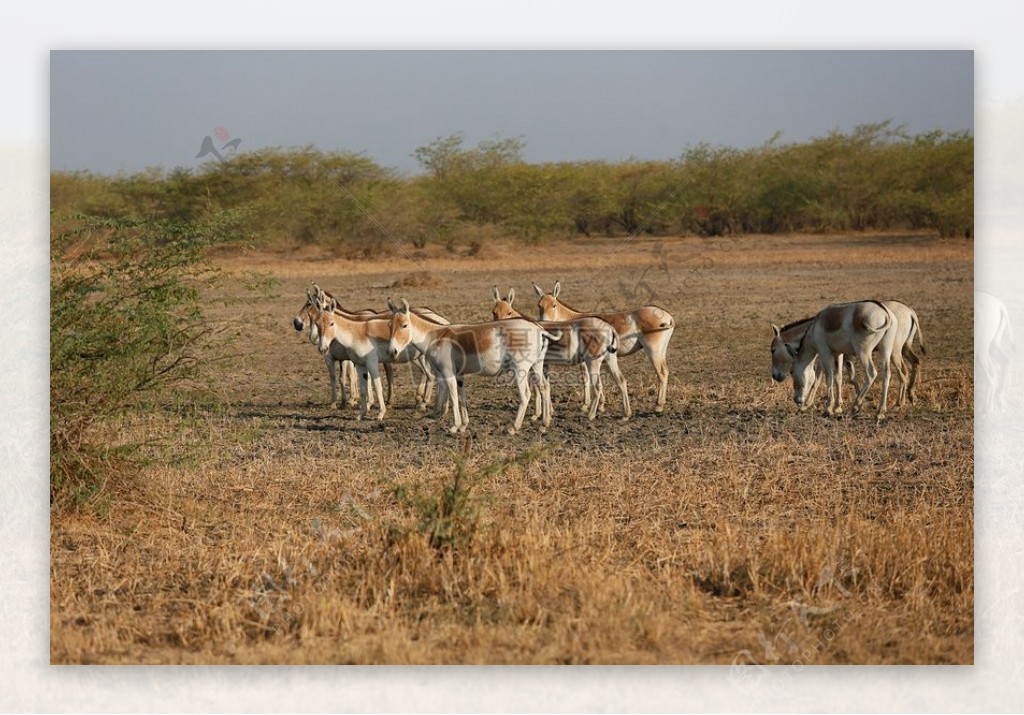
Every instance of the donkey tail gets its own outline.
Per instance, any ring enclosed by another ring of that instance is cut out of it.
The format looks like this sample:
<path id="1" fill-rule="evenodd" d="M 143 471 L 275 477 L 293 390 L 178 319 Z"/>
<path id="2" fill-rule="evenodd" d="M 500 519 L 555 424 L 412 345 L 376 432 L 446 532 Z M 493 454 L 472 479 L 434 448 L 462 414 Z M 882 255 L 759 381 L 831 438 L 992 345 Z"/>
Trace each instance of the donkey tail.
<path id="1" fill-rule="evenodd" d="M 926 355 L 927 353 L 919 320 L 915 313 L 913 316 L 914 327 L 916 332 L 917 341 L 922 355 Z"/>
<path id="2" fill-rule="evenodd" d="M 618 349 L 618 339 L 616 331 L 612 330 L 611 333 L 611 340 L 608 347 L 607 351 L 610 353 L 616 353 Z"/>
<path id="3" fill-rule="evenodd" d="M 560 340 L 564 332 L 560 330 L 548 331 L 544 329 L 541 329 L 541 334 L 551 342 L 556 342 Z"/>

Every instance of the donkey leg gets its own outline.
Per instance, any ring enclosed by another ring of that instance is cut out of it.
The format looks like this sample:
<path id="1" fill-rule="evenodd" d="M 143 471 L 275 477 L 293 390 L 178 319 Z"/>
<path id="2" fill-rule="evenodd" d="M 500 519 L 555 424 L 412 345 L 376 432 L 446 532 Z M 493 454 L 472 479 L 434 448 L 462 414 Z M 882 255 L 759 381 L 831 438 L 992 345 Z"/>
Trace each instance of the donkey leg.
<path id="1" fill-rule="evenodd" d="M 379 421 L 383 420 L 387 410 L 380 372 L 380 368 L 379 364 L 371 364 L 368 369 L 374 389 L 376 393 L 379 405 L 379 411 L 376 419 Z M 390 363 L 385 363 L 386 369 L 390 369 Z"/>
<path id="2" fill-rule="evenodd" d="M 453 434 L 458 432 L 462 425 L 462 415 L 459 405 L 459 388 L 455 375 L 444 376 L 444 382 L 445 390 L 449 399 L 453 413 L 454 424 L 448 431 Z"/>
<path id="3" fill-rule="evenodd" d="M 538 397 L 541 397 L 542 411 L 542 426 L 540 430 L 543 434 L 550 425 L 552 417 L 552 412 L 550 396 L 550 380 L 546 370 L 541 362 L 538 361 L 531 369 L 531 374 L 537 390 Z"/>
<path id="4" fill-rule="evenodd" d="M 436 379 L 436 385 L 435 402 L 434 407 L 431 413 L 431 417 L 435 419 L 439 418 L 448 412 L 449 398 L 447 392 L 447 386 L 444 379 Z"/>
<path id="5" fill-rule="evenodd" d="M 359 413 L 357 419 L 361 420 L 366 416 L 369 407 L 368 400 L 368 384 L 369 374 L 364 366 L 359 366 L 358 371 L 359 395 L 360 399 L 359 408 Z"/>
<path id="6" fill-rule="evenodd" d="M 824 354 L 819 352 L 818 359 L 818 368 L 823 373 L 826 390 L 825 406 L 822 414 L 827 417 L 832 417 L 835 413 L 835 404 L 836 400 L 835 389 L 835 382 L 836 362 L 833 353 Z M 804 407 L 808 406 L 805 401 Z"/>
<path id="7" fill-rule="evenodd" d="M 336 362 L 329 352 L 325 357 L 325 360 L 329 377 L 331 397 L 329 406 L 333 408 L 338 406 L 339 379 Z"/>
<path id="8" fill-rule="evenodd" d="M 896 409 L 902 408 L 907 401 L 909 389 L 909 371 L 904 359 L 902 351 L 895 351 L 892 353 L 891 364 L 895 370 L 900 381 L 900 385 L 896 405 Z"/>
<path id="9" fill-rule="evenodd" d="M 393 365 L 389 362 L 385 362 L 384 366 L 387 379 L 386 404 L 391 404 L 392 397 L 393 371 Z"/>
<path id="10" fill-rule="evenodd" d="M 824 371 L 816 368 L 814 381 L 809 394 L 805 403 L 809 406 L 813 405 L 815 400 L 816 394 L 819 388 L 824 383 Z"/>
<path id="11" fill-rule="evenodd" d="M 587 361 L 583 364 L 588 370 L 588 376 L 595 398 L 590 407 L 588 414 L 588 420 L 593 421 L 597 414 L 599 408 L 603 403 L 603 388 L 600 377 L 600 373 L 603 362 L 603 358 L 598 358 Z"/>
<path id="12" fill-rule="evenodd" d="M 857 393 L 853 409 L 854 412 L 859 411 L 869 389 L 873 383 L 877 376 L 878 372 L 874 365 L 872 358 L 872 352 L 869 350 L 866 355 L 862 354 L 858 354 L 858 360 L 864 368 L 865 378 L 863 383 Z"/>
<path id="13" fill-rule="evenodd" d="M 461 411 L 462 423 L 460 431 L 464 432 L 468 427 L 469 422 L 468 405 L 466 394 L 464 378 L 461 376 L 457 376 L 456 381 L 459 392 L 459 406 Z"/>
<path id="14" fill-rule="evenodd" d="M 592 399 L 591 382 L 589 372 L 585 363 L 581 363 L 580 366 L 583 379 L 584 396 L 584 400 L 582 408 L 582 412 L 589 412 Z"/>
<path id="15" fill-rule="evenodd" d="M 359 388 L 359 372 L 355 365 L 352 361 L 347 360 L 342 362 L 343 382 L 344 376 L 347 372 L 349 389 L 348 394 L 348 405 L 353 406 L 358 405 L 358 400 L 357 396 Z"/>
<path id="16" fill-rule="evenodd" d="M 609 353 L 606 357 L 606 363 L 617 385 L 621 395 L 624 413 L 621 419 L 625 421 L 629 420 L 631 416 L 631 409 L 626 380 L 619 369 L 617 355 L 614 353 Z"/>
<path id="17" fill-rule="evenodd" d="M 534 414 L 531 418 L 531 422 L 543 418 L 544 407 L 543 403 L 544 397 L 544 383 L 548 378 L 546 366 L 541 368 L 542 377 L 539 381 L 535 376 L 531 376 L 532 387 L 537 388 L 534 396 L 535 404 L 535 409 Z"/>
<path id="18" fill-rule="evenodd" d="M 522 425 L 524 417 L 529 405 L 530 392 L 529 383 L 529 373 L 520 365 L 516 365 L 514 372 L 516 384 L 519 393 L 520 401 L 513 427 L 509 429 L 509 434 L 516 434 L 520 429 Z"/>
<path id="19" fill-rule="evenodd" d="M 905 345 L 901 352 L 905 362 L 910 363 L 907 395 L 910 403 L 913 404 L 916 400 L 916 387 L 919 377 L 921 369 L 921 358 L 911 349 L 909 345 Z"/>
<path id="20" fill-rule="evenodd" d="M 834 412 L 835 415 L 843 415 L 843 383 L 844 361 L 844 357 L 841 353 L 836 355 L 835 359 L 836 365 L 835 380 L 836 406 Z"/>
<path id="21" fill-rule="evenodd" d="M 886 416 L 889 385 L 890 385 L 891 371 L 893 361 L 892 359 L 883 361 L 880 370 L 882 381 L 882 392 L 879 404 L 879 408 L 876 417 L 877 420 L 882 420 Z M 896 357 L 895 352 L 892 357 Z"/>
<path id="22" fill-rule="evenodd" d="M 666 358 L 668 339 L 671 335 L 671 330 L 650 335 L 644 335 L 643 340 L 643 348 L 657 375 L 659 382 L 658 395 L 655 410 L 656 414 L 664 411 L 666 400 L 669 371 Z"/>

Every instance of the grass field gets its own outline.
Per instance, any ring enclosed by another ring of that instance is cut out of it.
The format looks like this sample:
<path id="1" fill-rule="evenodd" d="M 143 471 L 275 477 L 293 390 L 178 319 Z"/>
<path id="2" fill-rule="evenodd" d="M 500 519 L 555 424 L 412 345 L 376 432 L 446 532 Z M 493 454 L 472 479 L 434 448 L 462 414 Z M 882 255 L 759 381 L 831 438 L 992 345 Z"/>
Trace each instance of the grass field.
<path id="1" fill-rule="evenodd" d="M 234 338 L 245 359 L 217 373 L 212 385 L 221 402 L 181 393 L 160 408 L 107 427 L 110 443 L 147 439 L 148 465 L 126 486 L 111 487 L 108 509 L 54 518 L 51 527 L 51 662 L 56 663 L 763 663 L 973 663 L 974 561 L 972 243 L 925 235 L 847 235 L 574 241 L 540 247 L 511 246 L 458 257 L 439 248 L 359 263 L 306 254 L 225 256 L 224 268 L 264 270 L 281 280 L 274 298 L 219 317 L 246 319 Z M 290 323 L 314 279 L 352 308 L 383 306 L 387 295 L 432 307 L 455 322 L 480 322 L 489 316 L 491 287 L 516 287 L 518 309 L 534 315 L 532 280 L 548 289 L 558 278 L 564 300 L 580 309 L 658 303 L 675 315 L 667 411 L 654 414 L 655 375 L 641 353 L 621 359 L 636 416 L 624 424 L 614 384 L 606 377 L 609 409 L 592 424 L 584 418 L 580 388 L 555 375 L 555 421 L 545 436 L 531 423 L 514 438 L 504 432 L 514 416 L 515 389 L 495 379 L 468 379 L 470 429 L 458 438 L 414 409 L 411 372 L 400 368 L 386 421 L 357 421 L 355 408 L 330 409 L 323 360 Z M 917 403 L 876 425 L 877 386 L 861 415 L 836 419 L 794 409 L 790 387 L 770 380 L 770 325 L 809 316 L 829 302 L 890 297 L 910 303 L 920 315 L 927 351 Z"/>

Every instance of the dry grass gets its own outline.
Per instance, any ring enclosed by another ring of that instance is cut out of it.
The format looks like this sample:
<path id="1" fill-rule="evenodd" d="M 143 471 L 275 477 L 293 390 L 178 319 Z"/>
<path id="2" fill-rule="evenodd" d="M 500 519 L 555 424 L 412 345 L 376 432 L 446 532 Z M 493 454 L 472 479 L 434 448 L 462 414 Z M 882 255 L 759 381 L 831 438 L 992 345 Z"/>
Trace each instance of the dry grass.
<path id="1" fill-rule="evenodd" d="M 355 264 L 251 256 L 226 260 L 227 265 L 268 270 L 282 278 L 281 297 L 255 310 L 244 344 L 251 353 L 238 369 L 217 376 L 226 409 L 204 408 L 188 401 L 108 427 L 111 442 L 151 437 L 150 466 L 110 498 L 109 510 L 99 515 L 53 518 L 51 537 L 51 660 L 55 663 L 915 663 L 973 662 L 973 521 L 972 260 L 970 243 L 919 237 L 752 237 L 731 248 L 694 239 L 603 244 L 597 239 L 482 260 L 425 256 L 418 266 L 403 259 Z M 355 421 L 355 410 L 329 410 L 323 362 L 289 325 L 311 279 L 350 304 L 381 304 L 392 281 L 416 269 L 447 276 L 449 287 L 408 289 L 407 297 L 463 322 L 486 318 L 491 285 L 516 287 L 524 310 L 533 308 L 530 280 L 548 286 L 558 277 L 571 304 L 623 303 L 639 283 L 678 318 L 670 354 L 669 411 L 654 415 L 653 373 L 640 355 L 622 360 L 637 416 L 622 425 L 613 385 L 607 414 L 588 425 L 579 409 L 579 391 L 555 384 L 556 421 L 546 437 L 529 427 L 514 439 L 503 434 L 512 417 L 512 390 L 487 379 L 470 380 L 470 438 L 455 438 L 413 409 L 411 376 L 400 372 L 385 424 Z M 919 403 L 879 426 L 867 415 L 839 420 L 795 413 L 787 390 L 769 379 L 769 323 L 802 317 L 831 300 L 868 297 L 903 298 L 920 313 L 928 349 Z M 494 464 L 539 446 L 547 451 L 497 469 Z M 466 469 L 452 500 L 456 464 L 464 458 Z"/>

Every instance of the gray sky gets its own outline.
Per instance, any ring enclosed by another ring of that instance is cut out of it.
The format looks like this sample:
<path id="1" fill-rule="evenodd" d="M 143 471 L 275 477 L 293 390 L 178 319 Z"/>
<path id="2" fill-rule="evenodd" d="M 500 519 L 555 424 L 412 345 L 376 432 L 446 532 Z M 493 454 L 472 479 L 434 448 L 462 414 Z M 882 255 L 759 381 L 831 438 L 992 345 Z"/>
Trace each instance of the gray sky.
<path id="1" fill-rule="evenodd" d="M 50 65 L 51 168 L 109 173 L 139 171 L 148 166 L 197 167 L 212 158 L 196 159 L 203 138 L 220 126 L 240 142 L 238 150 L 312 144 L 321 149 L 363 152 L 380 164 L 411 173 L 420 170 L 411 152 L 437 137 L 463 131 L 467 147 L 487 139 L 524 136 L 527 161 L 669 159 L 698 142 L 742 148 L 759 145 L 780 130 L 784 142 L 802 141 L 861 124 L 890 120 L 913 132 L 974 130 L 974 60 L 972 51 L 841 52 L 837 51 L 763 52 L 698 51 L 690 52 L 417 52 L 101 52 L 51 52 Z"/>

